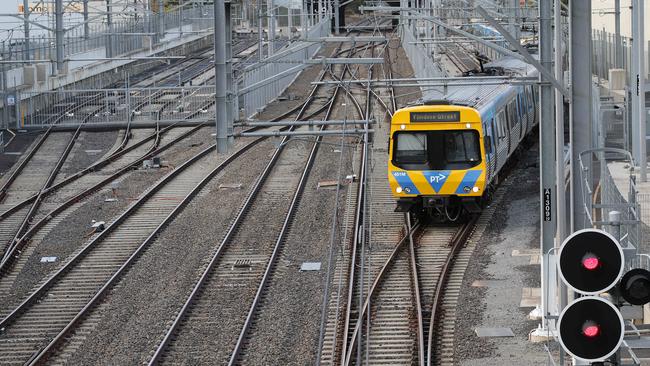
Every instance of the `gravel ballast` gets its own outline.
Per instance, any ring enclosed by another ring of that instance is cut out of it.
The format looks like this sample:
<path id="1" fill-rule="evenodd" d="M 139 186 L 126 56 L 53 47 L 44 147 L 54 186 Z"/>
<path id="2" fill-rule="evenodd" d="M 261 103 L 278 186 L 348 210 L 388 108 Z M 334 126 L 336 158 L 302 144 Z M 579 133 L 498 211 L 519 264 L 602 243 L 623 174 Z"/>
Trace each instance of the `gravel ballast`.
<path id="1" fill-rule="evenodd" d="M 111 222 L 144 191 L 170 171 L 169 167 L 149 170 L 135 169 L 121 178 L 119 188 L 119 199 L 115 202 L 105 202 L 106 198 L 113 197 L 109 188 L 105 188 L 85 199 L 81 205 L 72 212 L 49 232 L 34 250 L 8 293 L 0 300 L 0 311 L 5 311 L 18 305 L 32 290 L 34 286 L 54 270 L 62 266 L 62 261 L 88 241 L 91 230 L 91 220 Z M 207 147 L 206 140 L 210 135 L 207 133 L 199 135 L 195 134 L 166 151 L 162 155 L 163 159 L 169 161 L 172 166 L 179 164 L 190 156 Z M 42 256 L 54 256 L 58 259 L 53 263 L 40 263 Z"/>
<path id="2" fill-rule="evenodd" d="M 528 342 L 528 333 L 537 327 L 538 321 L 531 321 L 527 317 L 532 308 L 519 306 L 523 287 L 535 288 L 540 286 L 539 273 L 539 265 L 529 265 L 530 256 L 512 256 L 512 250 L 527 250 L 539 248 L 539 183 L 537 162 L 538 150 L 535 145 L 523 157 L 509 175 L 508 180 L 512 180 L 494 216 L 483 235 L 469 263 L 461 291 L 457 314 L 462 314 L 456 321 L 455 353 L 454 360 L 459 365 L 483 366 L 490 365 L 530 365 L 545 364 L 546 360 L 543 345 Z M 506 327 L 513 331 L 515 337 L 493 338 L 479 338 L 475 332 L 476 327 Z M 472 284 L 478 280 L 487 280 L 487 286 L 473 287 Z"/>
<path id="3" fill-rule="evenodd" d="M 107 298 L 100 323 L 69 361 L 73 364 L 136 364 L 146 362 L 161 340 L 162 336 L 189 294 L 202 269 L 209 259 L 223 234 L 229 226 L 236 209 L 243 200 L 266 161 L 260 158 L 265 155 L 272 144 L 265 143 L 239 159 L 209 183 L 202 191 L 160 235 L 137 261 Z M 219 189 L 220 184 L 242 184 L 241 189 Z"/>

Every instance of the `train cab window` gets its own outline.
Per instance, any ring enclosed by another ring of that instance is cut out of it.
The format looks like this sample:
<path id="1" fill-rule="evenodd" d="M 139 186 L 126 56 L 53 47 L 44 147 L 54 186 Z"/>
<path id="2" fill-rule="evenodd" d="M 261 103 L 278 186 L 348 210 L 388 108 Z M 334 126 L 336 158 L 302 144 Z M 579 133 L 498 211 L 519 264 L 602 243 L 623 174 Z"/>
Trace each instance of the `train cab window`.
<path id="1" fill-rule="evenodd" d="M 480 152 L 479 137 L 477 131 L 434 131 L 431 135 L 432 140 L 429 159 L 431 162 L 432 169 L 442 169 L 449 170 L 468 169 L 475 166 L 481 161 L 480 156 Z"/>
<path id="2" fill-rule="evenodd" d="M 426 166 L 427 160 L 427 133 L 422 133 L 403 132 L 395 134 L 395 139 L 394 160 L 397 166 L 399 166 L 405 169 L 416 169 L 419 167 Z"/>
<path id="3" fill-rule="evenodd" d="M 480 141 L 478 131 L 474 130 L 451 130 L 447 131 L 429 131 L 425 133 L 417 132 L 399 132 L 395 134 L 395 150 L 393 164 L 407 170 L 455 170 L 468 169 L 478 165 L 481 161 Z"/>

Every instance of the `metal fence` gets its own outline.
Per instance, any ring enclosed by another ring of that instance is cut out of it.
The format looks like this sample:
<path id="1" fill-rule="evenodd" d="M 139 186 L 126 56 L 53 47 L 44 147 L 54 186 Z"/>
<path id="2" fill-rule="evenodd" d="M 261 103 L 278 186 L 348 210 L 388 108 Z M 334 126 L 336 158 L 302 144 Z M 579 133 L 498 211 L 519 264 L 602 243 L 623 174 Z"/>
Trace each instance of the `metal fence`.
<path id="1" fill-rule="evenodd" d="M 616 68 L 616 35 L 602 30 L 593 30 L 592 34 L 593 56 L 592 61 L 594 66 L 593 71 L 595 75 L 604 80 L 609 80 L 609 70 Z M 626 69 L 627 80 L 630 76 L 631 64 L 632 40 L 627 37 L 621 37 L 621 46 L 622 50 L 620 50 L 622 56 L 620 68 Z M 645 68 L 646 72 L 650 74 L 650 41 L 646 52 L 648 52 L 644 58 L 646 63 Z"/>
<path id="2" fill-rule="evenodd" d="M 636 184 L 633 175 L 628 181 L 628 194 L 624 196 L 612 177 L 609 165 L 605 164 L 601 172 L 600 186 L 601 188 L 599 204 L 592 204 L 593 208 L 601 210 L 600 215 L 601 221 L 608 221 L 609 215 L 612 211 L 617 211 L 621 213 L 620 240 L 623 246 L 630 244 L 637 248 L 642 244 L 641 218 L 643 215 L 640 203 L 638 199 L 642 198 L 636 191 Z M 615 235 L 619 235 L 617 227 L 610 225 L 603 225 L 603 229 Z M 648 212 L 648 207 L 643 208 Z M 650 203 L 650 200 L 645 201 Z"/>
<path id="3" fill-rule="evenodd" d="M 149 125 L 161 122 L 195 122 L 213 120 L 214 116 L 215 85 L 205 86 L 129 88 L 116 89 L 61 91 L 40 93 L 30 96 L 22 112 L 18 128 L 30 128 L 45 127 L 52 124 L 72 127 L 77 126 L 81 123 L 94 124 L 109 127 L 117 127 L 121 124 L 129 123 L 136 124 L 140 123 Z"/>
<path id="4" fill-rule="evenodd" d="M 213 14 L 209 6 L 197 6 L 189 8 L 178 8 L 172 11 L 166 12 L 161 16 L 151 13 L 146 16 L 128 20 L 122 19 L 114 21 L 110 27 L 105 23 L 90 23 L 86 29 L 82 26 L 72 28 L 66 31 L 64 39 L 64 57 L 68 58 L 73 55 L 77 55 L 98 50 L 104 53 L 98 57 L 117 56 L 140 50 L 147 49 L 155 43 L 183 36 L 197 31 L 210 32 L 213 26 Z M 16 38 L 0 42 L 0 55 L 4 61 L 37 60 L 54 60 L 56 56 L 55 40 L 53 36 L 42 36 L 29 38 L 29 50 L 26 50 L 24 38 Z M 22 63 L 8 64 L 7 70 L 21 67 Z"/>
<path id="5" fill-rule="evenodd" d="M 239 102 L 243 109 L 246 117 L 253 116 L 271 101 L 278 97 L 293 81 L 304 67 L 304 62 L 314 56 L 320 49 L 322 43 L 311 43 L 298 41 L 290 44 L 287 49 L 278 51 L 275 55 L 242 70 L 239 82 L 240 98 Z M 327 36 L 330 30 L 330 24 L 329 20 L 324 20 L 309 29 L 308 39 L 312 39 Z"/>
<path id="6" fill-rule="evenodd" d="M 444 72 L 440 67 L 437 62 L 436 64 L 425 46 L 421 44 L 414 44 L 418 40 L 409 27 L 405 26 L 401 26 L 400 33 L 403 48 L 409 60 L 417 78 L 438 77 L 446 76 Z M 421 87 L 423 98 L 430 99 L 438 99 L 442 98 L 444 93 L 441 89 L 429 87 Z"/>

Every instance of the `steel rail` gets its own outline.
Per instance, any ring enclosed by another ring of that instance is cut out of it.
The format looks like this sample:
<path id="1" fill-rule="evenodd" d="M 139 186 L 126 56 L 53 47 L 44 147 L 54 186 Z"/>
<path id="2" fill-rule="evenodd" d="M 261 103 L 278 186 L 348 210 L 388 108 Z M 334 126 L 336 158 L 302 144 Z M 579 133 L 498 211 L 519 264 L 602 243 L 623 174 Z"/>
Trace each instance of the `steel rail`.
<path id="1" fill-rule="evenodd" d="M 97 93 L 81 103 L 74 103 L 74 105 L 56 116 L 49 118 L 54 120 L 43 134 L 39 140 L 25 157 L 13 171 L 0 188 L 0 203 L 4 200 L 10 187 L 34 156 L 52 132 L 55 125 L 62 120 L 66 113 L 73 112 L 95 102 L 103 96 L 103 93 Z M 120 151 L 126 144 L 129 136 L 129 128 L 127 125 L 127 130 L 124 138 L 119 148 Z M 85 122 L 95 113 L 92 113 L 83 118 Z M 196 62 L 197 65 L 202 60 Z M 33 199 L 36 199 L 37 194 Z M 205 69 L 209 69 L 209 66 Z M 72 98 L 74 101 L 74 95 Z M 84 123 L 83 121 L 80 125 Z M 76 133 L 78 136 L 78 131 Z"/>
<path id="2" fill-rule="evenodd" d="M 89 99 L 79 104 L 75 103 L 73 107 L 61 113 L 55 117 L 55 122 L 51 124 L 27 155 L 12 172 L 0 189 L 0 202 L 3 201 L 11 185 L 24 169 L 50 134 L 52 133 L 57 122 L 61 120 L 67 112 L 73 112 L 89 104 L 93 103 L 102 97 L 103 93 L 97 93 Z M 37 194 L 23 201 L 0 214 L 0 219 L 4 219 L 8 215 L 30 203 L 37 198 Z M 123 150 L 127 143 L 129 138 L 129 134 L 130 126 L 127 126 L 124 138 L 114 154 L 116 154 Z M 96 111 L 84 117 L 84 121 L 79 125 L 83 125 L 90 117 L 98 111 Z M 193 79 L 197 75 L 193 75 L 189 80 Z M 204 71 L 210 68 L 208 66 Z M 74 132 L 78 135 L 78 131 Z M 196 64 L 202 61 L 197 61 Z M 98 109 L 103 109 L 103 106 Z M 133 111 L 128 112 L 133 114 Z M 146 104 L 146 102 L 141 104 Z"/>
<path id="3" fill-rule="evenodd" d="M 407 241 L 411 243 L 413 242 L 413 236 L 424 228 L 419 222 L 412 226 L 410 220 L 405 220 L 404 227 L 404 235 L 400 238 L 387 258 L 376 276 L 364 302 L 364 304 L 360 312 L 360 318 L 365 317 L 369 309 L 371 298 L 375 295 L 389 268 Z M 355 327 L 350 340 L 350 351 L 344 358 L 344 365 L 350 365 L 352 361 L 352 352 L 358 341 L 360 332 L 361 332 L 362 322 L 358 322 Z"/>
<path id="4" fill-rule="evenodd" d="M 429 325 L 429 329 L 427 345 L 427 366 L 432 366 L 434 357 L 434 344 L 436 337 L 437 322 L 440 316 L 440 312 L 445 291 L 445 287 L 457 255 L 471 235 L 480 216 L 472 216 L 457 232 L 450 242 L 451 250 L 442 268 L 440 276 L 438 279 L 431 309 L 431 316 Z"/>
<path id="5" fill-rule="evenodd" d="M 2 260 L 3 262 L 10 250 L 12 244 L 26 231 L 28 226 L 41 204 L 43 196 L 43 191 L 51 186 L 63 165 L 76 142 L 80 134 L 82 125 L 87 122 L 88 117 L 85 117 L 79 125 L 66 146 L 64 150 L 43 184 L 27 213 L 17 229 L 13 239 L 7 247 L 3 249 L 3 255 Z"/>
<path id="6" fill-rule="evenodd" d="M 264 139 L 259 138 L 253 141 L 236 151 L 214 169 L 195 186 L 155 229 L 139 246 L 127 260 L 109 279 L 105 284 L 92 298 L 58 334 L 40 351 L 32 359 L 29 365 L 36 365 L 44 363 L 49 355 L 72 333 L 75 328 L 84 318 L 101 300 L 113 286 L 122 276 L 135 262 L 142 252 L 153 242 L 156 237 L 181 211 L 201 190 L 203 187 L 230 164 Z M 211 146 L 204 150 L 175 170 L 181 170 L 198 160 L 216 148 L 216 144 L 212 144 Z"/>
<path id="7" fill-rule="evenodd" d="M 248 212 L 266 180 L 270 174 L 285 146 L 289 138 L 284 137 L 255 183 L 225 235 L 221 242 L 215 251 L 210 261 L 202 273 L 185 302 L 165 334 L 148 363 L 150 366 L 158 364 L 164 352 L 169 345 L 173 336 L 179 328 L 182 320 L 198 297 L 200 290 L 208 280 L 208 278 L 222 254 L 226 246 L 232 239 L 241 225 Z M 303 118 L 309 105 L 314 98 L 315 93 L 320 87 L 314 86 L 295 119 L 298 121 Z M 322 70 L 319 76 L 320 81 L 326 76 L 326 71 Z M 334 99 L 330 98 L 329 104 L 324 105 L 333 104 Z"/>
<path id="8" fill-rule="evenodd" d="M 63 187 L 75 180 L 87 174 L 98 170 L 137 148 L 157 137 L 157 133 L 155 132 L 132 145 L 124 148 L 80 171 L 55 184 L 44 191 L 45 195 L 51 193 L 55 190 Z M 0 214 L 0 220 L 4 219 L 16 211 L 30 203 L 37 197 L 37 195 L 33 195 L 11 207 Z M 275 118 L 274 120 L 283 119 L 299 110 L 306 101 L 294 107 L 280 116 Z M 162 129 L 159 133 L 166 133 L 172 128 L 177 126 L 181 123 L 176 123 Z M 187 118 L 191 118 L 199 112 L 197 110 Z M 209 103 L 202 108 L 208 107 L 213 103 Z"/>
<path id="9" fill-rule="evenodd" d="M 186 196 L 136 250 L 129 258 L 108 281 L 93 297 L 89 302 L 47 346 L 32 356 L 27 363 L 32 364 L 39 363 L 56 349 L 56 345 L 63 341 L 75 327 L 93 307 L 106 293 L 120 276 L 164 227 L 172 220 L 179 211 L 203 186 L 226 166 L 258 143 L 264 140 L 264 138 L 258 138 L 240 149 L 207 176 L 191 191 Z M 134 204 L 97 237 L 90 243 L 76 256 L 54 275 L 6 318 L 0 323 L 3 328 L 14 318 L 31 302 L 38 300 L 38 295 L 47 290 L 46 286 L 63 274 L 64 270 L 70 266 L 84 254 L 89 252 L 93 243 L 97 242 L 107 235 L 106 231 L 110 231 L 124 221 L 129 212 L 133 212 L 146 198 L 150 197 L 174 176 L 178 174 L 192 162 L 188 161 L 176 169 L 155 186 L 146 192 L 144 196 Z M 191 159 L 195 161 L 214 149 L 214 144 Z M 283 119 L 283 115 L 275 119 Z M 250 130 L 259 128 L 255 127 Z"/>
<path id="10" fill-rule="evenodd" d="M 348 284 L 343 333 L 341 338 L 342 340 L 341 363 L 345 362 L 348 346 L 348 341 L 352 311 L 352 303 L 354 299 L 354 289 L 356 273 L 358 247 L 362 245 L 361 241 L 366 239 L 362 232 L 362 226 L 364 218 L 364 210 L 363 210 L 366 193 L 367 160 L 368 152 L 368 139 L 366 134 L 364 143 L 362 148 L 361 163 L 359 178 L 360 186 L 357 195 L 356 202 L 355 219 L 353 235 L 353 240 L 351 248 L 351 258 L 348 270 Z M 368 90 L 366 98 L 366 107 L 363 118 L 367 120 L 370 114 L 370 85 L 368 85 Z M 371 79 L 372 67 L 369 70 L 368 79 Z M 358 316 L 358 323 L 360 323 L 362 318 Z"/>
<path id="11" fill-rule="evenodd" d="M 277 258 L 288 233 L 303 192 L 316 157 L 323 136 L 317 136 L 312 147 L 304 168 L 283 223 L 281 230 L 278 236 L 272 253 L 266 267 L 261 281 L 259 285 L 254 299 L 246 317 L 246 319 L 228 363 L 229 366 L 234 366 L 239 357 L 244 344 L 245 338 L 249 330 L 266 286 L 271 276 L 272 270 L 276 263 Z M 326 121 L 331 115 L 340 87 L 337 86 L 330 101 L 325 115 L 322 121 Z M 322 131 L 326 129 L 327 125 L 321 125 L 319 130 Z M 329 70 L 330 75 L 332 70 Z"/>
<path id="12" fill-rule="evenodd" d="M 410 213 L 405 213 L 405 219 L 408 230 L 409 252 L 411 271 L 412 290 L 415 302 L 417 325 L 418 356 L 419 366 L 425 366 L 425 361 L 424 326 L 424 321 L 422 311 L 422 303 L 419 282 L 419 274 L 412 229 L 411 218 Z"/>
<path id="13" fill-rule="evenodd" d="M 162 148 L 157 148 L 160 140 L 161 130 L 157 129 L 156 132 L 134 145 L 129 149 L 123 149 L 118 154 L 114 154 L 108 157 L 101 162 L 102 167 L 114 161 L 148 141 L 154 138 L 154 143 L 150 149 L 143 155 L 139 158 L 127 164 L 114 173 L 69 199 L 47 214 L 29 229 L 22 233 L 22 236 L 16 235 L 5 252 L 0 265 L 0 277 L 5 274 L 15 258 L 14 254 L 24 246 L 35 232 L 61 212 L 83 198 L 93 193 L 111 181 L 131 170 L 133 166 L 141 163 L 152 156 L 166 150 L 177 142 L 182 140 L 202 128 L 204 126 L 196 126 L 177 137 Z M 8 210 L 3 215 L 10 211 L 15 212 L 18 208 L 23 207 L 30 202 L 38 203 L 41 199 L 55 191 L 51 189 L 40 192 Z M 93 171 L 98 167 L 99 162 L 58 183 L 56 188 L 60 188 L 85 175 Z M 164 132 L 170 131 L 173 125 L 165 128 Z M 214 102 L 209 102 L 204 107 L 212 104 Z M 27 218 L 30 218 L 29 213 Z"/>

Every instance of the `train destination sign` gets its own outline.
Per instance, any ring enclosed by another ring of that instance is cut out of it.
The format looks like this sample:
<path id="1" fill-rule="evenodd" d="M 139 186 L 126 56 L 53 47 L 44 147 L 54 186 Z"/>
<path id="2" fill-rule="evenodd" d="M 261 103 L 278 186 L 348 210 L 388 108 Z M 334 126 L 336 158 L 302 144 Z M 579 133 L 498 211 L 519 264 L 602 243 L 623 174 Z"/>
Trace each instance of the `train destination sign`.
<path id="1" fill-rule="evenodd" d="M 411 122 L 460 122 L 460 111 L 440 111 L 438 112 L 410 112 L 410 118 Z"/>

